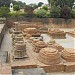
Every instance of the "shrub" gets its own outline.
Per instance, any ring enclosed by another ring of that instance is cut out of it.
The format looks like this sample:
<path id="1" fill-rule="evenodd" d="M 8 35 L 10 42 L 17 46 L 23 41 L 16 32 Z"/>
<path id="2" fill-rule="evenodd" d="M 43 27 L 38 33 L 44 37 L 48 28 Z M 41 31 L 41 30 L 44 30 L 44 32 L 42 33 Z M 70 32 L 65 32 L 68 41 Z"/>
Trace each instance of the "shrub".
<path id="1" fill-rule="evenodd" d="M 47 11 L 48 9 L 48 7 L 46 6 L 44 6 L 41 8 Z"/>
<path id="2" fill-rule="evenodd" d="M 36 16 L 40 18 L 46 17 L 47 11 L 43 9 L 41 9 L 36 12 L 35 13 Z"/>
<path id="3" fill-rule="evenodd" d="M 50 18 L 51 17 L 50 12 L 51 11 L 47 11 L 46 17 Z"/>
<path id="4" fill-rule="evenodd" d="M 0 17 L 7 17 L 9 12 L 10 11 L 8 7 L 1 7 L 0 10 Z"/>
<path id="5" fill-rule="evenodd" d="M 13 17 L 24 16 L 25 14 L 25 13 L 18 11 L 13 12 L 11 13 L 10 11 L 9 16 Z"/>

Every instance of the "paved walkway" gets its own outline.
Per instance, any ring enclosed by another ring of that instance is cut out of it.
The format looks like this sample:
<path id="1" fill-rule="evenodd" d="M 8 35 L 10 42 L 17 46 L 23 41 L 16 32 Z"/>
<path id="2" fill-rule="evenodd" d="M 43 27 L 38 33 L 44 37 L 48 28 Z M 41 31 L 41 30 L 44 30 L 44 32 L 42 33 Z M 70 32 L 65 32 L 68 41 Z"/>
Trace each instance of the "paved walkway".
<path id="1" fill-rule="evenodd" d="M 11 46 L 12 41 L 11 36 L 8 31 L 7 31 L 2 42 L 1 49 L 0 50 L 2 51 L 6 51 L 11 52 L 12 48 L 12 44 Z"/>

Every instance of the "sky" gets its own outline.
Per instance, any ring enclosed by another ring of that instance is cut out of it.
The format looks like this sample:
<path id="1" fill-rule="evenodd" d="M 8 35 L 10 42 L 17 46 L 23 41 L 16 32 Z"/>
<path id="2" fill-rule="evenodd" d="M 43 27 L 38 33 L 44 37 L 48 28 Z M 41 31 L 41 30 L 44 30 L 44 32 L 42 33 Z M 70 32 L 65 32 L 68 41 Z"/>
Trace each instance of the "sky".
<path id="1" fill-rule="evenodd" d="M 35 3 L 38 4 L 40 2 L 44 2 L 42 3 L 48 4 L 47 0 L 18 0 L 24 2 L 27 4 Z"/>

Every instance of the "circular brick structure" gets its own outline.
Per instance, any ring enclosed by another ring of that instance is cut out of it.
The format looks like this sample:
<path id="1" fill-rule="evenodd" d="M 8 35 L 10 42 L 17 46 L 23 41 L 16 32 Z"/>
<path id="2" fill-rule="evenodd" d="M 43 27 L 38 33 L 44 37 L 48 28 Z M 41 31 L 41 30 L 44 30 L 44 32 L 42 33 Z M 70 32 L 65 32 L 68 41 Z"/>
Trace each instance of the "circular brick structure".
<path id="1" fill-rule="evenodd" d="M 68 48 L 66 50 L 65 48 L 62 52 L 62 55 L 63 59 L 64 59 L 69 62 L 75 62 L 75 49 Z"/>
<path id="2" fill-rule="evenodd" d="M 55 44 L 57 42 L 53 39 L 51 39 L 48 43 L 48 45 Z"/>
<path id="3" fill-rule="evenodd" d="M 41 40 L 40 39 L 34 39 L 33 38 L 32 43 L 34 46 L 36 42 L 37 44 L 37 42 Z"/>
<path id="4" fill-rule="evenodd" d="M 35 52 L 37 52 L 37 53 L 43 48 L 47 47 L 47 44 L 46 43 L 42 41 L 39 41 L 35 43 Z"/>
<path id="5" fill-rule="evenodd" d="M 23 39 L 23 37 L 21 36 L 16 36 L 15 39 L 15 41 L 22 41 Z"/>
<path id="6" fill-rule="evenodd" d="M 47 43 L 48 45 L 48 47 L 50 47 L 54 48 L 58 50 L 58 52 L 62 52 L 60 51 L 64 50 L 64 46 L 63 48 L 60 44 L 56 43 L 56 41 L 52 39 L 53 40 L 51 40 Z"/>
<path id="7" fill-rule="evenodd" d="M 36 28 L 26 28 L 26 30 L 25 28 L 23 32 L 22 32 L 24 36 L 27 36 L 27 34 L 30 34 L 32 37 L 39 36 L 41 35 Z"/>
<path id="8" fill-rule="evenodd" d="M 15 59 L 24 58 L 26 57 L 26 44 L 22 41 L 17 42 L 19 43 L 15 43 L 15 44 L 14 57 Z"/>
<path id="9" fill-rule="evenodd" d="M 26 44 L 22 42 L 17 42 L 19 43 L 15 43 L 15 49 L 18 50 L 25 50 L 26 48 Z"/>
<path id="10" fill-rule="evenodd" d="M 65 32 L 58 29 L 52 29 L 48 31 L 49 35 L 54 39 L 56 39 L 61 38 L 61 39 L 65 38 L 66 34 Z"/>
<path id="11" fill-rule="evenodd" d="M 57 49 L 46 47 L 48 48 L 42 48 L 39 53 L 38 58 L 39 61 L 47 65 L 56 64 L 60 63 L 61 59 L 60 61 L 60 56 L 58 52 L 58 50 L 55 50 Z"/>

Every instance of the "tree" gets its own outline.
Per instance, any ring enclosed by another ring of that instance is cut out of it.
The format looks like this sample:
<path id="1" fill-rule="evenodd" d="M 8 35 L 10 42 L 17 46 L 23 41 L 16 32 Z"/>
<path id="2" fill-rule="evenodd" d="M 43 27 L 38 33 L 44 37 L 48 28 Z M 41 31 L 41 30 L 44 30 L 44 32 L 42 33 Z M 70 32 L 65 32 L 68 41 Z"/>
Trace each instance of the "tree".
<path id="1" fill-rule="evenodd" d="M 51 17 L 55 18 L 59 18 L 60 16 L 60 8 L 59 7 L 53 6 L 50 12 Z"/>
<path id="2" fill-rule="evenodd" d="M 13 0 L 13 2 L 12 0 L 13 5 L 19 5 L 20 7 L 21 8 L 26 6 L 26 3 L 20 2 L 22 1 L 18 1 L 18 2 Z"/>
<path id="3" fill-rule="evenodd" d="M 60 6 L 61 8 L 66 5 L 67 6 L 71 8 L 72 8 L 73 4 L 74 4 L 74 0 L 48 0 L 48 3 L 52 5 L 51 6 L 57 5 L 55 6 Z"/>
<path id="4" fill-rule="evenodd" d="M 8 7 L 1 7 L 0 10 L 0 17 L 7 17 L 9 13 L 9 11 L 10 11 Z"/>
<path id="5" fill-rule="evenodd" d="M 44 3 L 43 2 L 39 2 L 38 5 L 38 7 L 42 6 Z"/>
<path id="6" fill-rule="evenodd" d="M 72 9 L 74 2 L 74 0 L 57 0 L 57 6 L 58 4 L 61 8 L 66 5 L 67 6 L 71 8 Z"/>
<path id="7" fill-rule="evenodd" d="M 64 8 L 63 6 L 60 14 L 62 15 L 60 15 L 62 19 L 63 18 L 66 18 L 64 19 L 71 18 L 71 8 L 65 5 Z"/>
<path id="8" fill-rule="evenodd" d="M 51 4 L 51 14 L 52 14 L 52 11 L 55 15 L 57 12 L 56 12 L 56 7 L 59 7 L 60 8 L 60 17 L 62 17 L 62 18 L 70 18 L 71 17 L 71 11 L 72 11 L 72 8 L 74 3 L 74 0 L 48 0 L 49 4 Z M 54 8 L 54 6 L 57 6 Z M 59 13 L 59 10 L 58 13 Z M 54 12 L 53 12 L 54 11 Z"/>
<path id="9" fill-rule="evenodd" d="M 51 7 L 55 5 L 56 5 L 56 0 L 48 0 L 49 6 Z"/>
<path id="10" fill-rule="evenodd" d="M 19 11 L 20 9 L 19 5 L 14 5 L 14 11 Z"/>
<path id="11" fill-rule="evenodd" d="M 48 0 L 49 6 L 51 4 L 51 0 Z"/>
<path id="12" fill-rule="evenodd" d="M 29 6 L 33 7 L 35 9 L 39 6 L 34 3 L 33 4 L 29 4 Z"/>
<path id="13" fill-rule="evenodd" d="M 48 7 L 46 6 L 44 6 L 41 8 L 47 11 L 48 9 Z"/>
<path id="14" fill-rule="evenodd" d="M 0 7 L 5 6 L 9 7 L 11 2 L 11 0 L 0 0 Z"/>
<path id="15" fill-rule="evenodd" d="M 47 14 L 46 10 L 42 9 L 41 9 L 36 12 L 35 13 L 37 17 L 41 18 L 46 17 L 46 13 Z"/>
<path id="16" fill-rule="evenodd" d="M 27 17 L 32 17 L 33 15 L 34 8 L 28 5 L 26 5 L 26 7 L 24 9 L 25 12 Z"/>

